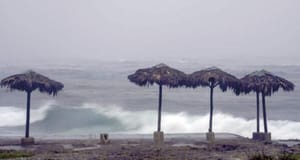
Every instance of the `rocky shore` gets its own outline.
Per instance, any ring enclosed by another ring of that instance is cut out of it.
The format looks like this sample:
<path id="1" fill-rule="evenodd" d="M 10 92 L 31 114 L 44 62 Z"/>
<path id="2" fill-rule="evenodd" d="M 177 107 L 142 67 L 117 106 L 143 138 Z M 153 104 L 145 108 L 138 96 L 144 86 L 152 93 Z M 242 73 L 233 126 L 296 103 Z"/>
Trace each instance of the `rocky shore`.
<path id="1" fill-rule="evenodd" d="M 28 156 L 21 156 L 18 158 L 12 156 L 11 159 L 34 160 L 84 160 L 99 160 L 142 160 L 190 160 L 204 159 L 217 160 L 246 160 L 258 155 L 267 155 L 278 159 L 279 155 L 293 155 L 293 157 L 300 157 L 300 142 L 290 146 L 276 142 L 270 143 L 257 142 L 246 138 L 226 139 L 217 140 L 213 143 L 201 140 L 174 138 L 166 139 L 165 144 L 160 147 L 154 145 L 151 139 L 113 139 L 107 144 L 101 144 L 99 139 L 75 139 L 53 140 L 37 139 L 35 145 L 25 146 L 21 146 L 18 139 L 0 139 L 0 155 L 4 153 L 24 153 L 28 154 Z"/>

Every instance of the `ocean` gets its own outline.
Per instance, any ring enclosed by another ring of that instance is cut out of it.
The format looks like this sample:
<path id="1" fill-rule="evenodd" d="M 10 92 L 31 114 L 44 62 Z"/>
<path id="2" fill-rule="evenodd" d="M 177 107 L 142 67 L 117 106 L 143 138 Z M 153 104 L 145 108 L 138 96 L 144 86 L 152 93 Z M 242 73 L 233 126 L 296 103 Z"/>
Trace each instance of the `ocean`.
<path id="1" fill-rule="evenodd" d="M 4 78 L 10 75 L 31 70 L 38 72 L 63 83 L 65 87 L 55 98 L 35 91 L 32 95 L 30 132 L 32 136 L 63 136 L 74 137 L 82 135 L 96 135 L 100 133 L 123 134 L 152 134 L 157 128 L 158 85 L 140 87 L 128 81 L 127 76 L 133 73 L 138 69 L 150 67 L 160 63 L 155 61 L 139 61 L 119 60 L 117 61 L 96 61 L 65 63 L 54 62 L 50 63 L 20 64 L 16 63 L 11 65 L 0 64 L 0 78 Z M 296 85 L 294 92 L 285 92 L 281 90 L 266 99 L 269 130 L 272 134 L 273 139 L 300 139 L 300 107 L 299 103 L 300 91 L 300 65 L 262 65 L 232 64 L 228 63 L 215 66 L 240 78 L 249 73 L 256 70 L 265 69 L 275 74 L 284 77 Z M 163 86 L 162 129 L 165 133 L 203 133 L 208 131 L 209 109 L 209 88 L 181 88 L 171 89 Z M 213 128 L 214 132 L 231 133 L 251 138 L 252 132 L 256 131 L 256 98 L 255 94 L 237 96 L 230 90 L 223 92 L 217 87 L 214 93 L 214 115 Z M 0 88 L 0 136 L 4 137 L 11 136 L 23 136 L 25 131 L 26 97 L 25 92 L 14 91 L 4 88 Z M 189 73 L 213 66 L 195 61 L 168 61 L 166 64 L 185 72 Z M 261 120 L 261 130 L 264 128 Z"/>

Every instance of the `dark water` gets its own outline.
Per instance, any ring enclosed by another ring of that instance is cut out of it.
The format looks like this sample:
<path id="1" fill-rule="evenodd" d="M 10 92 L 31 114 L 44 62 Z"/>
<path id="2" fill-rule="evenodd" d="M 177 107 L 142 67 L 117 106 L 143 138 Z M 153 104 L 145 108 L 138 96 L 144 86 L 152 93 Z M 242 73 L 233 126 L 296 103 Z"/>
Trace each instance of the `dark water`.
<path id="1" fill-rule="evenodd" d="M 32 135 L 61 135 L 96 134 L 101 132 L 124 133 L 152 133 L 156 128 L 158 88 L 156 85 L 147 87 L 140 87 L 128 81 L 127 76 L 138 69 L 155 65 L 155 62 L 116 61 L 118 62 L 69 63 L 65 64 L 61 63 L 21 65 L 0 65 L 0 77 L 4 77 L 31 69 L 64 83 L 65 87 L 56 98 L 36 92 L 32 94 L 31 131 Z M 217 66 L 239 78 L 255 70 L 266 69 L 293 82 L 296 86 L 295 92 L 284 92 L 280 91 L 267 99 L 267 105 L 269 124 L 269 128 L 275 138 L 300 138 L 300 129 L 299 102 L 300 92 L 298 88 L 300 84 L 300 66 L 294 65 L 284 65 L 254 66 L 242 65 L 221 65 Z M 165 132 L 172 133 L 179 133 L 206 132 L 208 127 L 209 88 L 201 88 L 193 89 L 185 88 L 171 89 L 163 87 L 163 112 L 162 127 Z M 214 96 L 215 111 L 214 128 L 215 132 L 229 132 L 249 137 L 255 129 L 256 103 L 255 95 L 236 96 L 230 91 L 224 93 L 217 89 Z M 18 91 L 9 92 L 6 88 L 0 90 L 1 130 L 0 136 L 23 135 L 24 130 L 26 94 Z M 172 61 L 167 64 L 188 73 L 211 66 L 194 62 Z"/>

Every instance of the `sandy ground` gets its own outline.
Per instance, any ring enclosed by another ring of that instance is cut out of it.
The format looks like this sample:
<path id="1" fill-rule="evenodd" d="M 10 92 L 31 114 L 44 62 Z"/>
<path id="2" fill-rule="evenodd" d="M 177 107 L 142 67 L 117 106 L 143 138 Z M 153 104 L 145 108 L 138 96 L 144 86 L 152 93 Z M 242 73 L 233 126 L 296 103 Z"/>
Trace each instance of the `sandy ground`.
<path id="1" fill-rule="evenodd" d="M 180 138 L 166 138 L 164 145 L 160 148 L 154 145 L 151 139 L 147 139 L 141 138 L 137 139 L 133 138 L 127 139 L 111 139 L 110 144 L 101 144 L 99 139 L 36 139 L 35 145 L 27 146 L 21 146 L 19 140 L 20 139 L 10 139 L 4 138 L 0 139 L 0 152 L 5 152 L 22 151 L 31 153 L 34 155 L 29 158 L 16 158 L 18 159 L 43 160 L 41 159 L 54 160 L 81 160 L 85 159 L 90 160 L 152 160 L 183 160 L 206 159 L 212 159 L 239 160 L 237 159 L 245 160 L 254 155 L 263 153 L 269 155 L 273 155 L 285 153 L 294 154 L 300 154 L 300 141 L 294 141 L 297 142 L 290 146 L 276 142 L 270 143 L 257 142 L 246 138 L 238 137 L 237 138 L 217 139 L 214 143 L 210 143 L 204 140 Z"/>

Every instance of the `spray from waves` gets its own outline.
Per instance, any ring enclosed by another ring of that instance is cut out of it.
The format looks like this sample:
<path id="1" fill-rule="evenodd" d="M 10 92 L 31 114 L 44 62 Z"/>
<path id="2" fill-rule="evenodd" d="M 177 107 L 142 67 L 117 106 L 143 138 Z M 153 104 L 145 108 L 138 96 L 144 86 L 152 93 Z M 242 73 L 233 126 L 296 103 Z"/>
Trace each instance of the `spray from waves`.
<path id="1" fill-rule="evenodd" d="M 81 107 L 67 108 L 62 111 L 70 112 L 70 110 L 79 110 L 81 113 L 75 115 L 80 124 L 76 126 L 69 132 L 67 128 L 63 130 L 56 130 L 60 133 L 66 132 L 73 134 L 72 130 L 78 130 L 87 133 L 92 131 L 91 128 L 95 128 L 96 131 L 103 130 L 103 128 L 108 127 L 111 133 L 144 133 L 149 134 L 156 130 L 157 124 L 157 110 L 135 111 L 131 111 L 125 110 L 121 107 L 117 106 L 104 106 L 96 104 L 85 104 Z M 164 112 L 162 115 L 162 130 L 167 133 L 184 133 L 207 132 L 209 115 L 193 115 L 185 112 L 173 113 Z M 235 117 L 229 114 L 217 113 L 214 116 L 214 124 L 213 128 L 215 132 L 225 132 L 237 134 L 247 137 L 251 137 L 252 132 L 256 131 L 256 119 L 250 119 L 250 120 L 240 117 Z M 53 102 L 51 101 L 39 108 L 31 110 L 31 123 L 37 122 L 41 122 L 40 125 L 56 129 L 59 122 L 63 120 L 67 124 L 70 122 L 74 122 L 74 118 L 72 118 L 72 114 L 67 116 L 67 117 L 60 113 L 61 108 L 57 108 L 56 110 L 52 110 Z M 270 131 L 274 139 L 300 139 L 300 122 L 284 120 L 269 120 L 268 122 Z M 26 117 L 26 108 L 6 107 L 0 107 L 0 127 L 15 127 L 24 125 Z M 84 121 L 84 117 L 90 117 L 91 112 L 82 112 L 85 110 L 92 110 L 92 113 L 97 113 L 93 116 L 100 116 L 97 118 L 89 118 Z M 52 115 L 58 120 L 53 123 L 49 123 L 52 122 L 50 116 Z M 81 120 L 77 118 L 81 115 Z M 38 127 L 36 128 L 40 130 L 42 128 Z M 85 116 L 80 114 L 88 114 Z M 49 114 L 51 110 L 53 113 Z M 44 134 L 43 130 L 40 131 Z"/>
<path id="2" fill-rule="evenodd" d="M 84 104 L 83 108 L 94 109 L 98 114 L 117 119 L 126 127 L 127 133 L 151 133 L 156 130 L 157 124 L 157 111 L 127 111 L 117 106 L 112 106 L 106 107 L 95 104 Z M 190 115 L 185 112 L 175 113 L 168 113 L 164 112 L 162 115 L 162 131 L 169 133 L 182 133 L 203 132 L 207 132 L 209 115 Z M 247 119 L 240 117 L 235 117 L 229 114 L 220 113 L 216 113 L 214 116 L 214 124 L 213 128 L 215 132 L 225 132 L 237 134 L 247 137 L 251 137 L 252 132 L 256 131 L 256 119 L 247 120 Z M 283 120 L 269 120 L 268 123 L 270 132 L 272 132 L 272 137 L 275 139 L 300 139 L 300 122 L 291 121 Z"/>
<path id="3" fill-rule="evenodd" d="M 21 126 L 25 124 L 26 118 L 26 107 L 22 108 L 15 107 L 11 106 L 0 106 L 0 117 L 1 121 L 0 122 L 0 127 L 8 127 Z M 31 109 L 31 115 L 30 123 L 36 122 L 42 120 L 46 117 L 47 113 L 50 108 L 50 106 L 54 103 L 53 101 L 49 101 L 39 108 L 35 109 Z"/>

